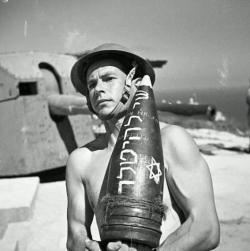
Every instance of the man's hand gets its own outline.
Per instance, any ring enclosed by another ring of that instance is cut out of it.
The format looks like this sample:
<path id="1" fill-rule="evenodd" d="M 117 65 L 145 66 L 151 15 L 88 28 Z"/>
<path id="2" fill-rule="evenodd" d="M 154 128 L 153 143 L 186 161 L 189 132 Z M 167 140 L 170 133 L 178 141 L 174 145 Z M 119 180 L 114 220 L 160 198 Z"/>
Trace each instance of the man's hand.
<path id="1" fill-rule="evenodd" d="M 136 251 L 136 249 L 131 247 L 129 247 L 125 244 L 119 241 L 115 242 L 112 242 L 108 243 L 106 250 L 109 251 Z M 99 243 L 97 241 L 89 240 L 91 239 L 86 239 L 85 243 L 86 247 L 87 250 L 92 251 L 101 251 L 102 249 L 101 250 Z"/>
<path id="2" fill-rule="evenodd" d="M 117 242 L 112 242 L 108 243 L 107 247 L 107 251 L 136 251 L 136 249 L 131 247 L 129 247 L 125 244 L 124 244 L 119 241 Z"/>
<path id="3" fill-rule="evenodd" d="M 89 240 L 91 239 L 86 239 L 85 242 L 85 248 L 90 251 L 102 251 L 100 247 L 98 242 L 97 241 Z"/>

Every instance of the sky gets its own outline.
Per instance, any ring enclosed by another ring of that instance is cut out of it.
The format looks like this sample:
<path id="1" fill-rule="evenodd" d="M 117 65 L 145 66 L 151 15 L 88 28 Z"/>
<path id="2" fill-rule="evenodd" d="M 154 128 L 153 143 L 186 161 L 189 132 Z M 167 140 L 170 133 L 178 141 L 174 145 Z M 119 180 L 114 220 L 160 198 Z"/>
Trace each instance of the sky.
<path id="1" fill-rule="evenodd" d="M 146 58 L 168 60 L 167 65 L 156 71 L 157 90 L 189 88 L 227 88 L 241 86 L 249 87 L 250 69 L 250 0 L 106 0 L 0 0 L 0 53 L 19 51 L 76 52 L 87 50 L 105 42 L 113 42 L 122 44 L 130 48 Z"/>

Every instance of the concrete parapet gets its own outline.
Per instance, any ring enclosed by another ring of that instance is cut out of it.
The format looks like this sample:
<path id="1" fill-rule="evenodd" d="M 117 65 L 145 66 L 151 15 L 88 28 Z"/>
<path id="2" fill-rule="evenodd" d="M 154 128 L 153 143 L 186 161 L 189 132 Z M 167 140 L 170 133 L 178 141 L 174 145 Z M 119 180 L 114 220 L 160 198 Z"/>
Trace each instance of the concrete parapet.
<path id="1" fill-rule="evenodd" d="M 13 223 L 9 224 L 4 236 L 2 240 L 0 240 L 0 250 L 7 251 L 26 251 L 30 233 L 29 234 L 30 228 L 30 222 L 21 222 L 19 223 Z"/>
<path id="2" fill-rule="evenodd" d="M 16 178 L 0 179 L 0 226 L 7 226 L 9 223 L 14 222 L 26 221 L 31 219 L 33 212 L 33 208 L 37 192 L 39 185 L 39 177 L 30 177 L 26 178 Z M 4 236 L 3 233 L 6 227 L 2 227 L 2 237 Z"/>

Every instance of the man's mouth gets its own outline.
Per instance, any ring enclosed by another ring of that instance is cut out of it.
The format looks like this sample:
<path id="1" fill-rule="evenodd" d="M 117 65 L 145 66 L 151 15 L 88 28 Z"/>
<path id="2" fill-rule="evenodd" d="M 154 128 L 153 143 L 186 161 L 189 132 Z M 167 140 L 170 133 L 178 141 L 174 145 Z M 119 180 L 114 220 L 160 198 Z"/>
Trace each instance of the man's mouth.
<path id="1" fill-rule="evenodd" d="M 109 99 L 101 99 L 96 101 L 96 106 L 97 106 L 106 102 L 112 101 Z"/>

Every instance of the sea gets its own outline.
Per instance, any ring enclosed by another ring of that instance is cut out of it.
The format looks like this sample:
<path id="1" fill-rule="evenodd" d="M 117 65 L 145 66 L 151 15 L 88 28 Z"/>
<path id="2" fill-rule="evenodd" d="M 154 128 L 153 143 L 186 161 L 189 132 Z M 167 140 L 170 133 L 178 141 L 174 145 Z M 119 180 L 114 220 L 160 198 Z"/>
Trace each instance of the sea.
<path id="1" fill-rule="evenodd" d="M 195 99 L 198 103 L 203 104 L 211 104 L 216 106 L 217 111 L 221 111 L 226 118 L 234 120 L 244 126 L 247 126 L 247 113 L 248 107 L 246 102 L 247 88 L 249 87 L 244 86 L 228 87 L 230 86 L 225 87 L 211 88 L 193 88 L 177 90 L 172 89 L 167 91 L 156 92 L 155 95 L 157 102 L 170 102 L 174 103 L 177 102 L 188 103 L 191 98 Z"/>

